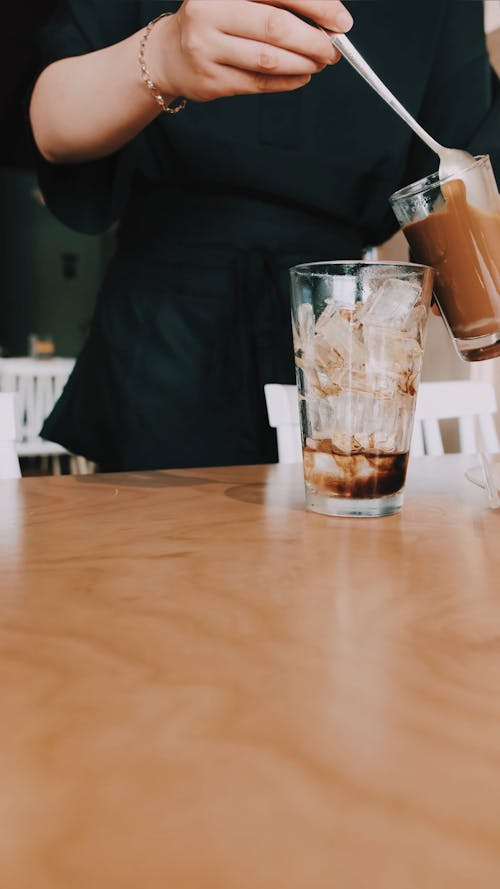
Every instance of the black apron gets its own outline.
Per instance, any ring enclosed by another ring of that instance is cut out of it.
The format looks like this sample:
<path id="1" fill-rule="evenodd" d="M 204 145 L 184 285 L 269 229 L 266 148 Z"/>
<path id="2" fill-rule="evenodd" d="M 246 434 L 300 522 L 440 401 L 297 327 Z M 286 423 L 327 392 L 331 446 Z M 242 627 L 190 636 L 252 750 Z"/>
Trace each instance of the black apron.
<path id="1" fill-rule="evenodd" d="M 265 382 L 293 383 L 295 378 L 291 335 L 289 269 L 298 262 L 359 257 L 362 248 L 354 230 L 343 230 L 320 216 L 242 193 L 179 193 L 139 177 L 120 227 L 117 252 L 108 269 L 87 341 L 59 403 L 44 425 L 42 435 L 97 463 L 105 471 L 259 463 L 277 460 L 275 434 L 269 427 L 264 398 Z"/>

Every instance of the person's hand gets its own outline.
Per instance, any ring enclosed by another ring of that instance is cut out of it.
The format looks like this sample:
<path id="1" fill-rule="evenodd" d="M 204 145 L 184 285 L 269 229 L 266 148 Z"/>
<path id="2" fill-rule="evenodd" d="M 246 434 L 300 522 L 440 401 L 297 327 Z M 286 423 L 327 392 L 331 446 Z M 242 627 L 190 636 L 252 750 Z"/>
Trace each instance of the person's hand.
<path id="1" fill-rule="evenodd" d="M 339 60 L 339 54 L 322 31 L 303 21 L 296 14 L 306 16 L 328 31 L 346 32 L 353 24 L 350 14 L 338 0 L 185 0 L 177 13 L 160 21 L 152 32 L 148 45 L 148 67 L 159 89 L 167 96 L 182 96 L 190 100 L 203 102 L 230 95 L 287 91 L 304 86 L 314 74 Z"/>

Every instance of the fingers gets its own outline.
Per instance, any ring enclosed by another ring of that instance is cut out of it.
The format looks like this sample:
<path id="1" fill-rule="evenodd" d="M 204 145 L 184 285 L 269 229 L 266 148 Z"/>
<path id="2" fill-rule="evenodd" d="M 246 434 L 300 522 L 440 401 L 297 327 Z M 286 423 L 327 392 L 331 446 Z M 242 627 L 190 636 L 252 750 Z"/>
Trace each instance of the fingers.
<path id="1" fill-rule="evenodd" d="M 252 71 L 245 72 L 241 70 L 233 69 L 228 68 L 228 84 L 232 95 L 277 93 L 296 90 L 306 85 L 312 79 L 310 74 L 290 76 L 273 75 L 256 73 Z"/>
<path id="2" fill-rule="evenodd" d="M 233 0 L 225 9 L 224 20 L 220 27 L 225 34 L 249 39 L 313 59 L 322 67 L 338 60 L 339 54 L 325 34 L 320 30 L 304 22 L 291 12 L 260 0 Z"/>
<path id="3" fill-rule="evenodd" d="M 283 77 L 311 75 L 318 72 L 324 68 L 326 63 L 322 63 L 312 58 L 282 49 L 266 43 L 239 38 L 222 38 L 215 57 L 217 63 L 260 74 Z"/>
<path id="4" fill-rule="evenodd" d="M 346 7 L 338 0 L 252 0 L 256 3 L 262 3 L 286 9 L 304 16 L 327 30 L 339 32 L 346 32 L 353 26 L 353 19 Z"/>

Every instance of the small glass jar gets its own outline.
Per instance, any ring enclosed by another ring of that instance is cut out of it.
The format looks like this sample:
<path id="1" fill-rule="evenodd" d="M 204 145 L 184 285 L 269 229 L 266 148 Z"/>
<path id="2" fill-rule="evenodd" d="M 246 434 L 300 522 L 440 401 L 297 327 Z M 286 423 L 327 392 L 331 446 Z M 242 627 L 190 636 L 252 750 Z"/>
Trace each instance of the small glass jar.
<path id="1" fill-rule="evenodd" d="M 485 155 L 476 157 L 470 167 L 461 171 L 460 176 L 441 180 L 436 173 L 410 185 L 392 195 L 389 201 L 410 246 L 412 259 L 435 269 L 435 298 L 460 357 L 467 361 L 478 361 L 500 355 L 500 199 L 489 157 Z"/>

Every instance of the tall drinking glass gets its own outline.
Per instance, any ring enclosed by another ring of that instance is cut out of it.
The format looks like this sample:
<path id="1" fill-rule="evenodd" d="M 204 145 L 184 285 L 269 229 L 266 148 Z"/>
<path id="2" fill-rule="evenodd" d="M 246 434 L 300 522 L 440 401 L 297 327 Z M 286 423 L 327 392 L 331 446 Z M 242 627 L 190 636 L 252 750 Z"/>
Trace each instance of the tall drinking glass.
<path id="1" fill-rule="evenodd" d="M 500 355 L 500 200 L 496 183 L 488 156 L 480 156 L 456 178 L 440 180 L 438 172 L 395 193 L 390 199 L 391 206 L 410 246 L 413 260 L 432 266 L 435 271 L 435 297 L 459 356 L 467 362 L 491 358 Z"/>
<path id="2" fill-rule="evenodd" d="M 425 333 L 432 290 L 433 272 L 428 267 L 407 263 L 361 262 L 325 262 L 297 266 L 291 269 L 292 293 L 292 316 L 297 382 L 299 392 L 306 502 L 308 510 L 336 516 L 380 516 L 395 513 L 401 508 L 413 425 L 415 403 L 421 369 Z"/>

